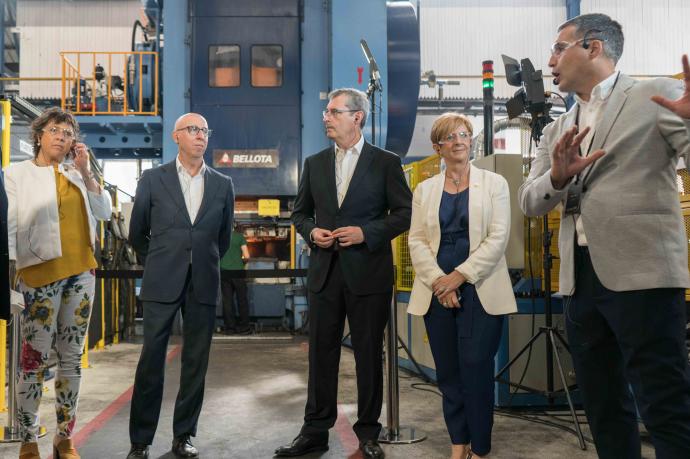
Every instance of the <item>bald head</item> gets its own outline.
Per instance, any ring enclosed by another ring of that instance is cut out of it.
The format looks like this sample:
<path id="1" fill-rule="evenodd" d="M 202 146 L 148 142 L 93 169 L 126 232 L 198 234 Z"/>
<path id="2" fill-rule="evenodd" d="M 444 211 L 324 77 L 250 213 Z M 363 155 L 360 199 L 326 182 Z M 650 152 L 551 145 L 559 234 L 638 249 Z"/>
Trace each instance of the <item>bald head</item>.
<path id="1" fill-rule="evenodd" d="M 182 115 L 177 119 L 174 126 L 174 130 L 177 131 L 178 129 L 186 127 L 188 125 L 196 125 L 200 127 L 208 127 L 208 124 L 205 118 L 201 115 L 197 113 L 190 112 Z"/>

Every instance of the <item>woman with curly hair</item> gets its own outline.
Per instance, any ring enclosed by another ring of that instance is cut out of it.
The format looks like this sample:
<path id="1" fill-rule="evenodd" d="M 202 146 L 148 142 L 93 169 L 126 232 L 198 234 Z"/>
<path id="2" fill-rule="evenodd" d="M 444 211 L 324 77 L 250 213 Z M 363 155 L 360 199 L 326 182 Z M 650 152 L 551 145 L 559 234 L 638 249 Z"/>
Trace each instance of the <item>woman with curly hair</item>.
<path id="1" fill-rule="evenodd" d="M 58 108 L 53 108 L 46 111 L 32 123 L 31 129 L 35 158 L 12 165 L 5 171 L 8 211 L 9 257 L 16 270 L 20 289 L 24 295 L 26 307 L 22 314 L 22 343 L 20 365 L 17 377 L 17 406 L 22 444 L 19 453 L 19 459 L 40 459 L 37 441 L 39 422 L 38 414 L 48 357 L 53 342 L 57 352 L 58 368 L 55 381 L 57 429 L 53 443 L 55 459 L 74 459 L 79 457 L 71 439 L 75 423 L 81 376 L 81 358 L 94 294 L 96 261 L 94 255 L 97 219 L 107 220 L 111 213 L 111 201 L 90 172 L 88 147 L 78 141 L 79 127 L 73 115 Z"/>

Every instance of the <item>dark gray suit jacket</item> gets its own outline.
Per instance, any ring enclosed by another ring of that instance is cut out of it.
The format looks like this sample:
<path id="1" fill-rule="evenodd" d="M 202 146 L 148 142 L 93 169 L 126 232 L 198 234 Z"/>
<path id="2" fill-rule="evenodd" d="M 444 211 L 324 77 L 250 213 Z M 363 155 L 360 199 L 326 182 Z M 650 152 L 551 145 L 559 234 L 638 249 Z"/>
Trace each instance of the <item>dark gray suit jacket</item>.
<path id="1" fill-rule="evenodd" d="M 173 302 L 179 298 L 182 293 L 191 259 L 191 279 L 197 300 L 202 304 L 217 305 L 221 297 L 219 260 L 228 249 L 231 233 L 234 208 L 234 192 L 231 178 L 207 167 L 204 176 L 204 194 L 195 222 L 191 222 L 186 207 L 176 168 L 176 162 L 172 161 L 157 168 L 145 171 L 139 180 L 130 222 L 129 240 L 145 266 L 142 287 L 139 297 L 142 301 Z"/>

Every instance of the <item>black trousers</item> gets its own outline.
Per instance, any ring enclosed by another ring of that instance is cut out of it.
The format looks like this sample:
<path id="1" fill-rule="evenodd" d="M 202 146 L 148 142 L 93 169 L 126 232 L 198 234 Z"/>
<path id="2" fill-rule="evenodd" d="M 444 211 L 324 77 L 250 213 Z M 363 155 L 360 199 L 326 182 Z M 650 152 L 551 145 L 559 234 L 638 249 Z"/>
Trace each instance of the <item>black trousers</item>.
<path id="1" fill-rule="evenodd" d="M 690 371 L 685 340 L 686 309 L 683 289 L 655 289 L 619 292 L 608 290 L 602 285 L 593 269 L 587 248 L 577 247 L 576 252 L 576 291 L 566 312 L 567 316 L 566 325 L 579 387 L 582 393 L 585 409 L 599 457 L 603 459 L 616 458 L 636 459 L 641 457 L 635 402 L 655 448 L 657 459 L 690 459 Z"/>
<path id="2" fill-rule="evenodd" d="M 221 270 L 221 284 L 223 308 L 223 316 L 226 331 L 236 329 L 241 330 L 245 330 L 249 328 L 249 307 L 247 293 L 247 284 L 245 279 L 239 278 L 231 278 L 226 270 Z M 235 314 L 235 304 L 239 318 L 239 323 L 237 320 Z"/>
<path id="3" fill-rule="evenodd" d="M 355 295 L 347 287 L 336 255 L 332 261 L 324 290 L 317 293 L 309 291 L 309 367 L 308 396 L 301 434 L 319 439 L 328 439 L 328 431 L 335 423 L 337 416 L 338 377 L 342 338 L 346 317 L 349 324 L 356 365 L 358 404 L 358 420 L 352 428 L 361 441 L 377 439 L 382 427 L 378 420 L 381 412 L 383 397 L 383 370 L 382 366 L 383 336 L 388 319 L 392 290 L 388 293 L 362 296 Z"/>
<path id="4" fill-rule="evenodd" d="M 191 268 L 181 297 L 173 303 L 144 302 L 144 344 L 136 372 L 130 415 L 130 441 L 134 443 L 150 445 L 153 441 L 159 418 L 163 395 L 165 363 L 168 342 L 173 322 L 178 309 L 182 308 L 183 326 L 183 346 L 182 351 L 180 385 L 175 405 L 173 421 L 173 433 L 175 437 L 185 434 L 195 435 L 203 400 L 205 379 L 208 363 L 209 352 L 215 321 L 215 306 L 199 303 L 195 296 L 190 278 Z"/>

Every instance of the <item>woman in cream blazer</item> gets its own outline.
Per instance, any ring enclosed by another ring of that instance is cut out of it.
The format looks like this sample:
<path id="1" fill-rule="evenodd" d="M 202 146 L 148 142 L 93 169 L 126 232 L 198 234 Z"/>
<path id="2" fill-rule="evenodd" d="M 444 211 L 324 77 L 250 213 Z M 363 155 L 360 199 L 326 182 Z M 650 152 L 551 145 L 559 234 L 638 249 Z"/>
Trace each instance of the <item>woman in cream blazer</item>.
<path id="1" fill-rule="evenodd" d="M 452 444 L 451 459 L 464 459 L 471 456 L 484 457 L 491 450 L 491 432 L 493 421 L 493 381 L 494 359 L 502 333 L 503 315 L 517 311 L 504 253 L 509 236 L 510 210 L 508 185 L 504 178 L 494 173 L 476 168 L 468 162 L 472 135 L 472 125 L 466 117 L 453 113 L 446 113 L 437 119 L 432 128 L 431 138 L 434 149 L 446 162 L 445 171 L 419 184 L 414 192 L 411 225 L 409 233 L 409 250 L 416 274 L 407 313 L 423 316 L 436 368 L 438 384 L 443 396 L 443 411 Z"/>
<path id="2" fill-rule="evenodd" d="M 8 222 L 9 256 L 16 268 L 20 289 L 24 296 L 26 306 L 21 315 L 22 341 L 20 367 L 17 377 L 17 412 L 22 443 L 19 452 L 19 459 L 40 459 L 37 442 L 39 427 L 39 407 L 43 392 L 43 383 L 51 346 L 55 347 L 58 357 L 58 367 L 55 380 L 56 418 L 53 457 L 64 459 L 79 459 L 71 438 L 75 427 L 81 377 L 81 358 L 95 291 L 95 258 L 96 220 L 107 220 L 111 214 L 110 195 L 102 189 L 89 170 L 89 155 L 86 145 L 78 142 L 79 128 L 74 116 L 58 108 L 51 108 L 32 121 L 31 129 L 35 158 L 11 165 L 6 171 L 5 178 L 8 200 Z M 71 165 L 63 164 L 67 155 L 74 157 Z"/>

